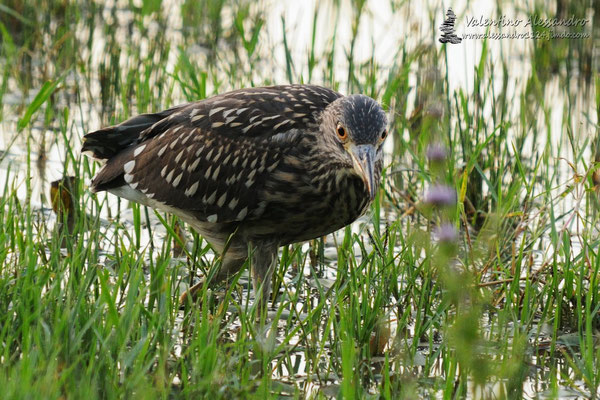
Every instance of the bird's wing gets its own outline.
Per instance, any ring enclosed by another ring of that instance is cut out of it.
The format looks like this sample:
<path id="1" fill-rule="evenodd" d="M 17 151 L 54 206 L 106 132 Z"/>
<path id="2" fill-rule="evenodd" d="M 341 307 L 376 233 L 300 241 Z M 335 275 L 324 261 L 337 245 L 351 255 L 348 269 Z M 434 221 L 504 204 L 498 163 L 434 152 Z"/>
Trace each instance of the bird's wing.
<path id="1" fill-rule="evenodd" d="M 328 88 L 311 85 L 290 85 L 284 86 L 261 87 L 237 90 L 213 97 L 199 102 L 193 103 L 161 120 L 142 132 L 140 139 L 145 140 L 163 133 L 171 127 L 183 126 L 200 128 L 204 131 L 212 131 L 217 134 L 235 137 L 264 137 L 287 131 L 294 128 L 302 129 L 307 125 L 314 122 L 326 106 L 342 95 Z"/>
<path id="2" fill-rule="evenodd" d="M 139 132 L 138 139 L 110 158 L 91 184 L 94 191 L 117 189 L 120 194 L 125 189 L 137 192 L 131 198 L 158 207 L 182 210 L 208 222 L 233 222 L 259 216 L 266 205 L 257 200 L 257 188 L 278 165 L 284 152 L 280 141 L 270 139 L 277 135 L 316 127 L 320 114 L 326 106 L 341 95 L 329 89 L 306 85 L 285 86 L 245 89 L 231 92 L 175 109 Z"/>

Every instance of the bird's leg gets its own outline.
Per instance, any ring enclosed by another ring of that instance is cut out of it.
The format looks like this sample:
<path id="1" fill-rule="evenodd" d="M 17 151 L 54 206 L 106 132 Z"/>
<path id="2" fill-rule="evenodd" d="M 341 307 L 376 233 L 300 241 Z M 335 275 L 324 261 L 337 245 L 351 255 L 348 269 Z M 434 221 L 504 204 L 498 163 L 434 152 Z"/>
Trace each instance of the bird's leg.
<path id="1" fill-rule="evenodd" d="M 225 253 L 222 258 L 221 266 L 214 276 L 211 280 L 211 285 L 217 284 L 227 280 L 238 272 L 243 265 L 247 256 L 243 255 L 240 259 L 240 254 Z M 192 298 L 192 301 L 196 301 L 198 293 L 202 288 L 206 280 L 206 276 L 197 283 L 192 286 L 180 296 L 180 304 L 185 304 L 188 298 Z"/>
<path id="2" fill-rule="evenodd" d="M 271 278 L 277 263 L 278 244 L 269 242 L 267 243 L 262 242 L 254 247 L 252 255 L 252 276 L 253 286 L 258 304 L 258 308 L 261 312 L 266 308 L 271 292 Z"/>

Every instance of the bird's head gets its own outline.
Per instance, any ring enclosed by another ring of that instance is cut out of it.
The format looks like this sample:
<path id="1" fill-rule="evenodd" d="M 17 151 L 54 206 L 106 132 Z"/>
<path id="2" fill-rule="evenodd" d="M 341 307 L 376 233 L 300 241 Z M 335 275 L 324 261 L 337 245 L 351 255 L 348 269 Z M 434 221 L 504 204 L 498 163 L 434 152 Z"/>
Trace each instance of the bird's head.
<path id="1" fill-rule="evenodd" d="M 382 146 L 387 136 L 387 119 L 382 107 L 373 99 L 364 95 L 357 94 L 339 98 L 330 104 L 324 111 L 321 125 L 321 129 L 324 133 L 323 137 L 331 154 L 337 164 L 348 172 L 358 175 L 363 181 L 371 200 L 373 200 L 379 185 L 379 176 L 380 160 L 382 156 Z"/>

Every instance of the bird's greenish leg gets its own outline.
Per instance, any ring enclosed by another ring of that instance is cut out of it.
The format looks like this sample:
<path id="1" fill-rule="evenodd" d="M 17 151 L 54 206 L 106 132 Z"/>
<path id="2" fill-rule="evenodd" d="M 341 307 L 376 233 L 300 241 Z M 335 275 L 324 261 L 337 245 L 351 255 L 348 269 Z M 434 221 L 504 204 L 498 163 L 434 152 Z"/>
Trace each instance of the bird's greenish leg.
<path id="1" fill-rule="evenodd" d="M 225 253 L 223 257 L 220 268 L 210 280 L 210 284 L 211 286 L 220 284 L 222 282 L 226 282 L 240 270 L 244 263 L 247 257 L 244 255 L 241 259 L 238 254 L 233 254 Z M 180 304 L 185 304 L 185 303 L 189 297 L 192 301 L 196 301 L 198 295 L 203 286 L 206 281 L 206 276 L 197 283 L 192 286 L 180 296 Z"/>
<path id="2" fill-rule="evenodd" d="M 277 243 L 262 243 L 253 249 L 251 270 L 254 292 L 255 292 L 258 309 L 261 312 L 265 310 L 271 293 L 271 285 L 272 275 L 276 266 L 278 258 L 278 247 Z"/>

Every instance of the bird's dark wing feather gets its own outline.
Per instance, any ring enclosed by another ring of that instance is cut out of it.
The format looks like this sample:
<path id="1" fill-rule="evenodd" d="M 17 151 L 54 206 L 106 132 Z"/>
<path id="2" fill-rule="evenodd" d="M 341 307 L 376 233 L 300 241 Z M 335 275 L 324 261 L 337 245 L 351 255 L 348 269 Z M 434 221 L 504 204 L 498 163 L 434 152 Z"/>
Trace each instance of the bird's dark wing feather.
<path id="1" fill-rule="evenodd" d="M 302 129 L 308 124 L 314 123 L 325 107 L 342 95 L 332 90 L 322 87 L 310 85 L 290 85 L 242 89 L 230 92 L 201 101 L 189 104 L 178 112 L 173 113 L 142 132 L 140 138 L 142 142 L 164 132 L 171 127 L 182 126 L 198 127 L 203 130 L 233 137 L 239 136 L 252 137 L 269 136 L 295 128 Z"/>
<path id="2" fill-rule="evenodd" d="M 285 149 L 279 141 L 269 140 L 275 135 L 315 128 L 320 115 L 326 106 L 341 95 L 323 87 L 304 85 L 292 85 L 238 90 L 165 112 L 160 119 L 138 132 L 138 137 L 109 159 L 103 168 L 93 180 L 92 187 L 96 192 L 126 185 L 149 199 L 149 203 L 194 213 L 195 217 L 211 222 L 224 222 L 239 221 L 259 214 L 265 206 L 258 201 L 256 187 L 277 167 Z M 115 127 L 135 125 L 135 120 L 141 115 Z M 153 119 L 149 116 L 144 116 L 143 123 Z M 85 136 L 85 142 L 97 132 Z M 110 153 L 97 151 L 100 155 Z"/>
<path id="3" fill-rule="evenodd" d="M 98 130 L 85 135 L 82 148 L 82 153 L 86 153 L 98 160 L 102 161 L 107 160 L 138 141 L 141 132 L 149 128 L 158 122 L 186 107 L 187 103 L 157 113 L 149 114 L 142 114 L 129 119 L 119 124 Z"/>

